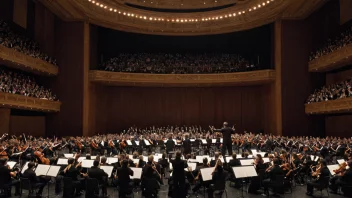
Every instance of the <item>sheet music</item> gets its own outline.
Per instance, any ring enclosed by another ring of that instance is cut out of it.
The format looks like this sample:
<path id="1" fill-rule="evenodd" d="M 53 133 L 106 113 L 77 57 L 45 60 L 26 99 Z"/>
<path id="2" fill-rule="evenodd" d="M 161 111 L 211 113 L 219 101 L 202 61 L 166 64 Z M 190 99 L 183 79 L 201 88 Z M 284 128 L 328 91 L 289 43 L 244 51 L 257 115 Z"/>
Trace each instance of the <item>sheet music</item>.
<path id="1" fill-rule="evenodd" d="M 222 156 L 219 157 L 219 158 L 222 163 L 224 163 L 224 160 Z M 212 157 L 211 160 L 215 160 L 215 157 Z"/>
<path id="2" fill-rule="evenodd" d="M 206 139 L 201 139 L 202 144 L 207 144 L 207 143 Z"/>
<path id="3" fill-rule="evenodd" d="M 227 156 L 229 157 L 225 157 L 227 162 L 228 162 L 233 159 L 232 156 Z"/>
<path id="4" fill-rule="evenodd" d="M 212 180 L 212 175 L 211 175 L 214 169 L 214 167 L 209 167 L 211 168 L 206 168 L 200 169 L 203 181 L 207 181 Z"/>
<path id="5" fill-rule="evenodd" d="M 161 158 L 163 154 L 161 153 L 155 153 L 155 156 L 159 156 Z"/>
<path id="6" fill-rule="evenodd" d="M 95 160 L 97 156 L 91 156 L 91 160 Z"/>
<path id="7" fill-rule="evenodd" d="M 191 142 L 195 142 L 195 139 L 190 139 Z"/>
<path id="8" fill-rule="evenodd" d="M 148 156 L 143 156 L 143 161 L 148 162 Z"/>
<path id="9" fill-rule="evenodd" d="M 112 166 L 103 166 L 99 167 L 103 170 L 104 170 L 104 172 L 108 174 L 109 177 L 111 177 L 112 173 L 114 167 Z"/>
<path id="10" fill-rule="evenodd" d="M 265 163 L 269 163 L 270 161 L 270 159 L 268 158 L 262 158 L 264 162 Z"/>
<path id="11" fill-rule="evenodd" d="M 246 166 L 242 167 L 232 167 L 233 169 L 234 175 L 235 173 L 236 178 L 242 178 L 253 177 L 257 176 L 256 170 L 255 170 L 254 166 Z"/>
<path id="12" fill-rule="evenodd" d="M 223 143 L 223 138 L 220 138 L 220 143 Z"/>
<path id="13" fill-rule="evenodd" d="M 157 162 L 158 162 L 161 157 L 154 155 L 154 161 Z"/>
<path id="14" fill-rule="evenodd" d="M 150 146 L 150 142 L 149 141 L 144 139 L 144 142 L 146 146 Z"/>
<path id="15" fill-rule="evenodd" d="M 142 168 L 137 168 L 131 167 L 131 169 L 133 172 L 133 176 L 130 176 L 131 179 L 141 179 L 142 172 Z"/>
<path id="16" fill-rule="evenodd" d="M 7 164 L 10 168 L 10 169 L 14 169 L 12 168 L 18 163 L 13 161 L 8 161 Z"/>
<path id="17" fill-rule="evenodd" d="M 253 165 L 254 161 L 252 159 L 249 159 L 245 160 L 240 160 L 241 165 L 244 166 L 248 166 Z"/>
<path id="18" fill-rule="evenodd" d="M 187 162 L 188 166 L 189 167 L 184 169 L 186 171 L 188 171 L 188 168 L 192 168 L 191 169 L 191 171 L 194 171 L 196 169 L 196 165 L 198 164 L 194 163 L 188 163 Z"/>
<path id="19" fill-rule="evenodd" d="M 346 161 L 344 159 L 341 159 L 337 160 L 338 164 L 340 164 L 340 165 L 344 163 Z"/>
<path id="20" fill-rule="evenodd" d="M 67 158 L 73 158 L 74 156 L 74 154 L 64 154 L 64 157 Z"/>
<path id="21" fill-rule="evenodd" d="M 118 158 L 114 157 L 111 157 L 107 158 L 107 163 L 110 164 L 117 163 L 118 162 Z"/>
<path id="22" fill-rule="evenodd" d="M 172 170 L 173 170 L 173 168 L 172 163 L 169 163 L 169 169 Z"/>
<path id="23" fill-rule="evenodd" d="M 329 170 L 331 174 L 331 175 L 335 175 L 336 173 L 332 170 L 335 170 L 339 168 L 340 166 L 337 164 L 333 165 L 328 165 L 327 167 Z"/>
<path id="24" fill-rule="evenodd" d="M 132 146 L 132 144 L 131 140 L 126 140 L 128 146 Z"/>
<path id="25" fill-rule="evenodd" d="M 132 159 L 134 164 L 138 164 L 139 163 L 139 159 Z"/>
<path id="26" fill-rule="evenodd" d="M 24 166 L 22 168 L 21 173 L 23 174 L 25 170 L 29 169 L 28 168 L 28 163 L 30 162 L 26 162 Z"/>
<path id="27" fill-rule="evenodd" d="M 60 166 L 52 166 L 54 165 L 50 166 L 50 167 L 47 173 L 47 176 L 56 177 L 58 174 L 61 168 Z"/>
<path id="28" fill-rule="evenodd" d="M 253 149 L 251 149 L 252 155 L 256 155 L 257 154 L 257 150 Z"/>
<path id="29" fill-rule="evenodd" d="M 139 141 L 135 141 L 135 143 L 138 147 L 139 145 Z"/>
<path id="30" fill-rule="evenodd" d="M 63 158 L 59 158 L 57 164 L 58 165 L 68 165 L 68 159 Z"/>
<path id="31" fill-rule="evenodd" d="M 37 168 L 36 168 L 35 172 L 37 176 L 43 176 L 41 175 L 45 176 L 47 175 L 49 168 L 50 170 L 50 165 L 48 165 L 38 164 Z"/>
<path id="32" fill-rule="evenodd" d="M 84 159 L 86 160 L 82 160 L 82 167 L 85 168 L 91 168 L 93 166 L 94 160 L 88 160 Z"/>
<path id="33" fill-rule="evenodd" d="M 81 162 L 87 158 L 85 157 L 79 157 L 77 161 L 80 162 Z"/>
<path id="34" fill-rule="evenodd" d="M 253 153 L 253 156 L 256 156 L 258 154 L 260 154 L 263 158 L 265 156 L 266 152 L 257 152 L 257 154 L 255 155 Z"/>
<path id="35" fill-rule="evenodd" d="M 212 143 L 215 144 L 216 143 L 216 139 L 212 139 Z"/>
<path id="36" fill-rule="evenodd" d="M 188 163 L 197 163 L 198 162 L 197 159 L 188 159 Z"/>

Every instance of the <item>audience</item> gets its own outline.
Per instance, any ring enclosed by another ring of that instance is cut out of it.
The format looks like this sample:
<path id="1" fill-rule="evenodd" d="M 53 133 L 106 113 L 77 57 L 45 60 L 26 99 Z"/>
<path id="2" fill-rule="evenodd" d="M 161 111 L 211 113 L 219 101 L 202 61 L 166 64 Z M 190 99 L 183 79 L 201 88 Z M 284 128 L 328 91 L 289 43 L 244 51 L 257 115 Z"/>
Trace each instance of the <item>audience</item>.
<path id="1" fill-rule="evenodd" d="M 256 65 L 251 64 L 239 55 L 231 54 L 180 54 L 158 53 L 154 54 L 146 53 L 129 54 L 123 53 L 114 58 L 113 58 L 99 66 L 103 70 L 117 72 L 145 73 L 166 74 L 181 74 L 204 73 L 223 73 L 238 72 L 249 71 L 258 69 Z"/>
<path id="2" fill-rule="evenodd" d="M 32 57 L 35 58 L 41 59 L 49 63 L 57 66 L 56 59 L 55 59 L 40 51 L 38 44 L 34 41 L 22 35 L 17 34 L 11 30 L 9 26 L 5 21 L 1 20 L 0 21 L 0 45 L 2 45 L 8 48 L 12 48 L 16 50 L 17 51 Z"/>
<path id="3" fill-rule="evenodd" d="M 53 100 L 58 100 L 56 96 L 52 93 L 50 89 L 46 89 L 43 87 L 38 85 L 35 81 L 33 77 L 31 77 L 19 72 L 16 72 L 0 68 L 0 92 L 2 92 L 16 94 L 43 99 L 50 100 L 55 101 Z"/>
<path id="4" fill-rule="evenodd" d="M 323 86 L 321 89 L 315 90 L 315 92 L 309 96 L 306 103 L 308 104 L 316 102 L 328 101 L 329 100 L 334 100 L 342 98 L 351 97 L 352 95 L 352 88 L 351 90 L 352 82 L 352 78 L 342 82 L 334 84 L 327 86 Z"/>
<path id="5" fill-rule="evenodd" d="M 316 51 L 311 53 L 310 57 L 310 61 L 311 61 L 325 55 L 337 50 L 347 45 L 352 43 L 352 25 L 348 30 L 340 34 L 339 36 L 332 40 L 333 39 L 328 39 L 327 43 L 321 48 Z"/>

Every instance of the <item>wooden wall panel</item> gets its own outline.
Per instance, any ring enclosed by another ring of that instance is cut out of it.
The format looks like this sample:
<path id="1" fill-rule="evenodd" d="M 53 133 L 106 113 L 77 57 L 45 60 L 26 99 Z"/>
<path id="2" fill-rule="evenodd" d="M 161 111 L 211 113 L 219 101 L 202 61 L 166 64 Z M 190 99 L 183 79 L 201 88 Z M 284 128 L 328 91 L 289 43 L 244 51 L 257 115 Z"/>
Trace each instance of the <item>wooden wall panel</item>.
<path id="1" fill-rule="evenodd" d="M 346 80 L 352 77 L 352 69 L 348 69 L 350 70 L 340 71 L 342 72 L 327 73 L 326 76 L 326 85 L 328 85 L 341 82 L 342 81 Z M 351 64 L 352 66 L 352 63 Z"/>
<path id="2" fill-rule="evenodd" d="M 264 124 L 266 119 L 263 115 L 264 105 L 262 91 L 262 86 L 256 86 L 252 87 L 235 87 L 213 88 L 154 88 L 132 87 L 105 87 L 106 99 L 101 99 L 108 101 L 104 103 L 100 102 L 101 98 L 97 98 L 96 104 L 107 111 L 105 112 L 106 120 L 106 133 L 114 133 L 132 126 L 144 127 L 156 125 L 160 126 L 173 125 L 200 125 L 203 127 L 208 127 L 208 125 L 215 125 L 220 127 L 223 121 L 228 121 L 231 125 L 236 124 L 237 131 L 241 132 L 245 129 L 250 131 L 257 132 L 264 129 Z M 105 125 L 100 123 L 95 123 L 98 125 Z M 106 107 L 102 107 L 105 103 Z"/>
<path id="3" fill-rule="evenodd" d="M 45 116 L 11 116 L 10 119 L 10 133 L 8 134 L 15 135 L 20 135 L 24 133 L 28 135 L 29 134 L 36 137 L 43 136 L 45 136 L 46 125 Z"/>
<path id="4" fill-rule="evenodd" d="M 0 108 L 0 137 L 3 134 L 7 133 L 10 134 L 10 118 L 11 110 L 8 108 Z"/>
<path id="5" fill-rule="evenodd" d="M 352 124 L 352 115 L 337 115 L 333 116 L 326 116 L 325 120 L 326 132 L 326 136 L 342 137 L 346 137 L 350 138 L 352 133 L 351 134 Z"/>

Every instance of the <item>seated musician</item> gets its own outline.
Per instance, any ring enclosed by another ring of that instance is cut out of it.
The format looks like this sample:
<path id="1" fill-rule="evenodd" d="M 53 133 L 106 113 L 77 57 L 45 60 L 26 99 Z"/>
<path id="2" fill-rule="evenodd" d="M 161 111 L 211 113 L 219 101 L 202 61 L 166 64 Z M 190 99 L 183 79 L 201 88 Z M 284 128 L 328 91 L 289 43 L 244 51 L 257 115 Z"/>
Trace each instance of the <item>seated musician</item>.
<path id="1" fill-rule="evenodd" d="M 147 198 L 150 197 L 157 197 L 158 191 L 160 189 L 160 185 L 158 177 L 159 176 L 155 174 L 155 167 L 153 168 L 152 166 L 148 166 L 145 170 L 145 171 L 143 175 L 141 183 L 142 191 L 142 195 Z"/>
<path id="2" fill-rule="evenodd" d="M 254 164 L 255 169 L 258 175 L 259 175 L 261 170 L 265 170 L 266 168 L 266 164 L 265 166 L 264 161 L 261 155 L 259 154 L 257 154 L 253 164 Z M 257 192 L 260 188 L 260 177 L 252 177 L 251 180 L 251 182 L 248 189 L 248 193 L 251 193 L 256 194 Z M 237 181 L 236 184 L 238 183 Z"/>
<path id="3" fill-rule="evenodd" d="M 165 144 L 166 146 L 166 153 L 169 154 L 169 153 L 174 151 L 175 147 L 175 143 L 172 138 L 172 135 L 169 135 L 169 137 Z"/>
<path id="4" fill-rule="evenodd" d="M 69 158 L 68 160 L 68 164 L 64 170 L 63 170 L 62 174 L 64 177 L 71 178 L 73 187 L 75 189 L 76 195 L 77 196 L 79 196 L 83 193 L 81 192 L 84 187 L 84 179 L 80 178 L 79 177 L 81 173 L 80 174 L 81 163 L 76 163 L 74 158 Z M 61 188 L 57 188 L 59 189 L 56 189 L 56 194 L 59 194 Z M 81 175 L 86 178 L 87 174 L 86 174 Z M 60 182 L 56 181 L 57 184 Z"/>
<path id="5" fill-rule="evenodd" d="M 109 166 L 108 162 L 107 164 L 107 159 L 104 155 L 102 158 L 101 156 L 100 165 L 103 166 Z"/>
<path id="6" fill-rule="evenodd" d="M 240 160 L 238 159 L 237 158 L 237 154 L 235 153 L 232 154 L 232 158 L 229 162 L 228 165 L 231 167 L 241 166 Z"/>
<path id="7" fill-rule="evenodd" d="M 139 157 L 138 165 L 137 163 L 136 167 L 141 168 L 142 168 L 146 165 L 146 161 L 145 163 L 143 156 L 141 154 Z"/>
<path id="8" fill-rule="evenodd" d="M 275 158 L 273 161 L 273 163 L 274 165 L 268 168 L 266 171 L 269 177 L 268 179 L 263 180 L 263 183 L 262 181 L 264 188 L 264 194 L 262 195 L 267 196 L 269 193 L 268 188 L 270 183 L 275 181 L 276 177 L 276 176 L 280 175 L 284 175 L 284 171 L 281 169 L 279 165 L 280 165 L 279 159 Z"/>
<path id="9" fill-rule="evenodd" d="M 157 163 L 154 162 L 154 157 L 155 156 L 151 155 L 149 156 L 148 157 L 148 161 L 144 167 L 142 171 L 142 177 L 143 179 L 144 175 L 146 172 L 148 168 L 149 167 L 153 167 L 153 170 L 155 170 L 155 174 L 159 177 L 156 178 L 158 178 L 158 182 L 162 184 L 163 183 L 161 177 L 160 173 L 161 171 L 161 166 Z"/>
<path id="10" fill-rule="evenodd" d="M 307 183 L 307 190 L 306 194 L 309 196 L 312 196 L 314 187 L 320 186 L 323 178 L 326 177 L 330 176 L 330 172 L 328 168 L 327 169 L 327 164 L 325 160 L 322 160 L 318 163 L 320 163 L 320 167 L 319 172 L 321 173 L 317 173 L 317 180 L 312 181 Z"/>
<path id="11" fill-rule="evenodd" d="M 126 155 L 125 158 L 126 161 L 127 159 L 129 167 L 136 167 L 136 166 L 133 162 L 133 160 L 129 158 L 129 155 Z"/>
<path id="12" fill-rule="evenodd" d="M 35 166 L 35 164 L 34 162 L 30 162 L 29 164 L 28 162 L 28 169 L 26 169 L 22 175 L 23 178 L 28 178 L 31 183 L 31 185 L 36 187 L 37 188 L 38 188 L 37 196 L 41 196 L 44 188 L 48 181 L 43 177 L 38 177 L 35 172 L 34 170 Z"/>
<path id="13" fill-rule="evenodd" d="M 189 136 L 187 133 L 185 136 L 185 139 L 182 144 L 183 144 L 183 147 L 184 151 L 183 152 L 185 157 L 187 154 L 191 154 L 192 149 L 191 144 L 191 140 L 190 142 Z"/>
<path id="14" fill-rule="evenodd" d="M 216 163 L 218 160 L 220 156 L 220 153 L 219 152 L 215 152 L 214 156 L 214 160 L 211 160 L 210 163 L 210 167 L 215 167 Z"/>
<path id="15" fill-rule="evenodd" d="M 127 194 L 132 191 L 133 184 L 131 181 L 130 176 L 133 176 L 134 173 L 133 172 L 128 166 L 128 162 L 125 158 L 121 163 L 121 167 L 117 168 L 115 178 L 116 180 L 114 181 L 115 185 L 119 187 L 120 188 L 119 193 L 119 198 L 126 197 Z"/>
<path id="16" fill-rule="evenodd" d="M 197 192 L 202 186 L 206 186 L 204 187 L 208 188 L 211 182 L 210 181 L 206 181 L 204 182 L 202 177 L 201 172 L 200 170 L 204 168 L 209 168 L 208 160 L 207 158 L 203 158 L 203 162 L 202 166 L 198 166 L 195 171 L 195 174 L 193 175 L 196 175 L 194 180 L 196 181 L 194 188 L 192 189 L 193 193 Z"/>
<path id="17" fill-rule="evenodd" d="M 11 171 L 9 166 L 7 164 L 7 160 L 6 158 L 2 158 L 1 160 L 0 158 L 0 184 L 2 184 L 9 187 L 9 192 L 5 194 L 9 194 L 7 195 L 11 196 L 11 187 L 14 186 L 15 186 L 15 196 L 19 196 L 20 194 L 20 181 L 19 181 L 13 178 L 17 175 L 18 172 L 16 171 Z M 6 189 L 5 189 L 3 190 L 8 190 Z"/>
<path id="18" fill-rule="evenodd" d="M 333 178 L 330 179 L 330 184 L 329 188 L 331 189 L 333 193 L 337 193 L 338 188 L 341 187 L 348 186 L 352 186 L 352 169 L 350 168 L 348 169 L 347 170 L 345 166 L 344 170 L 340 170 L 340 172 L 336 174 Z M 351 195 L 352 191 L 352 189 L 348 188 L 345 189 L 349 192 L 344 191 L 345 194 L 350 195 Z M 352 160 L 351 160 L 347 162 L 347 166 L 352 167 Z"/>
<path id="19" fill-rule="evenodd" d="M 208 191 L 208 198 L 213 198 L 214 189 L 215 190 L 217 190 L 219 188 L 225 188 L 226 181 L 228 174 L 228 172 L 224 170 L 222 163 L 220 159 L 218 159 L 214 168 L 214 170 L 212 174 L 212 181 L 211 179 L 212 184 L 209 186 Z"/>
<path id="20" fill-rule="evenodd" d="M 100 185 L 102 185 L 102 191 L 104 196 L 108 195 L 107 194 L 107 182 L 108 174 L 103 171 L 105 170 L 100 169 L 99 166 L 99 162 L 98 160 L 94 160 L 93 165 L 89 170 L 88 173 L 88 177 L 91 178 L 97 179 Z"/>

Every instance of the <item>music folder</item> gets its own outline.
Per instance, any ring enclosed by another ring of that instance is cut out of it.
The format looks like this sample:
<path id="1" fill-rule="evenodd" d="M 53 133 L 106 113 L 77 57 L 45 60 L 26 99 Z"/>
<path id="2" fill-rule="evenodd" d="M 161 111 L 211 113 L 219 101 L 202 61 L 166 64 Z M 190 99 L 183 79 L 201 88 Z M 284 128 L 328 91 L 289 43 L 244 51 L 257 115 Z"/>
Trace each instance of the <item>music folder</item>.
<path id="1" fill-rule="evenodd" d="M 74 156 L 75 155 L 68 153 L 70 154 L 64 154 L 65 158 L 73 158 Z"/>
<path id="2" fill-rule="evenodd" d="M 117 163 L 118 162 L 118 158 L 116 157 L 108 157 L 107 159 L 107 163 L 110 164 Z"/>
<path id="3" fill-rule="evenodd" d="M 58 174 L 61 168 L 62 167 L 58 166 L 51 165 L 46 175 L 47 176 L 56 177 Z"/>
<path id="4" fill-rule="evenodd" d="M 29 169 L 28 168 L 28 166 L 29 162 L 26 162 L 24 166 L 22 168 L 21 173 L 23 174 L 25 170 Z"/>
<path id="5" fill-rule="evenodd" d="M 211 168 L 206 168 L 200 169 L 203 181 L 207 181 L 212 180 L 212 173 L 214 169 L 214 167 L 209 167 Z"/>
<path id="6" fill-rule="evenodd" d="M 18 163 L 13 161 L 8 161 L 7 164 L 10 168 L 10 169 L 14 169 L 12 168 Z"/>
<path id="7" fill-rule="evenodd" d="M 112 173 L 114 167 L 112 166 L 103 166 L 99 167 L 103 170 L 104 170 L 105 174 L 106 172 L 108 176 L 111 177 Z"/>
<path id="8" fill-rule="evenodd" d="M 126 140 L 128 146 L 132 146 L 132 144 L 131 140 Z"/>
<path id="9" fill-rule="evenodd" d="M 139 146 L 139 141 L 134 141 L 137 146 Z"/>
<path id="10" fill-rule="evenodd" d="M 68 165 L 68 159 L 63 158 L 59 158 L 57 162 L 57 165 Z"/>
<path id="11" fill-rule="evenodd" d="M 337 161 L 339 165 L 340 163 L 340 165 L 344 163 L 346 161 L 343 159 L 338 159 Z"/>
<path id="12" fill-rule="evenodd" d="M 207 143 L 206 139 L 201 139 L 202 144 L 207 144 Z"/>
<path id="13" fill-rule="evenodd" d="M 130 176 L 131 179 L 141 179 L 142 172 L 142 168 L 138 168 L 130 167 L 133 172 L 133 176 Z"/>
<path id="14" fill-rule="evenodd" d="M 245 160 L 240 160 L 241 165 L 244 166 L 248 166 L 253 165 L 254 162 L 253 159 L 249 159 Z"/>
<path id="15" fill-rule="evenodd" d="M 198 164 L 194 163 L 187 163 L 188 165 L 188 168 L 185 168 L 184 170 L 187 171 L 189 170 L 187 169 L 190 168 L 192 172 L 193 171 L 196 169 L 196 165 Z"/>
<path id="16" fill-rule="evenodd" d="M 146 146 L 150 146 L 150 142 L 149 141 L 144 139 L 144 142 Z"/>
<path id="17" fill-rule="evenodd" d="M 91 168 L 93 166 L 94 160 L 82 160 L 82 167 L 85 168 Z"/>
<path id="18" fill-rule="evenodd" d="M 336 173 L 335 174 L 334 170 L 339 169 L 340 166 L 337 164 L 333 164 L 335 165 L 328 165 L 327 167 L 329 170 L 332 176 L 334 176 Z"/>
<path id="19" fill-rule="evenodd" d="M 48 165 L 38 164 L 37 168 L 35 170 L 36 175 L 39 176 L 46 176 L 47 173 L 50 168 L 50 165 Z"/>
<path id="20" fill-rule="evenodd" d="M 253 177 L 258 176 L 256 171 L 254 167 L 255 166 L 246 166 L 242 167 L 232 167 L 234 174 L 236 178 L 242 178 Z"/>

